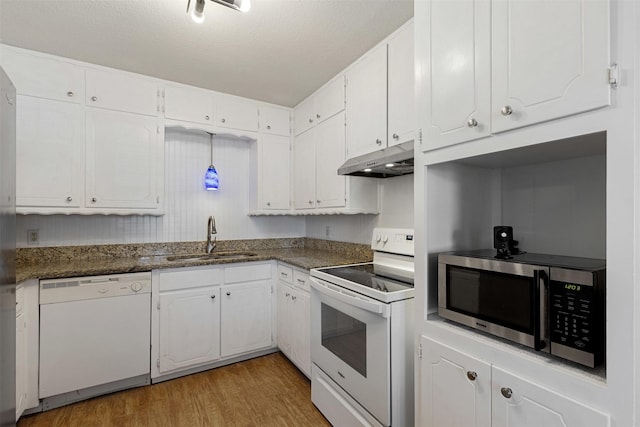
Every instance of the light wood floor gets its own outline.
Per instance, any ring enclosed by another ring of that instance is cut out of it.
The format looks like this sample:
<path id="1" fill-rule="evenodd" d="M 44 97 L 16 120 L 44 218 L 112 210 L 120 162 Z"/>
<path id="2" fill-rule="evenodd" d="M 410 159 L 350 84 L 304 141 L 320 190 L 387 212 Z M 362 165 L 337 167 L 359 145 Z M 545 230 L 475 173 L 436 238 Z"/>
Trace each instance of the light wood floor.
<path id="1" fill-rule="evenodd" d="M 77 427 L 102 426 L 165 426 L 169 427 L 192 426 L 248 427 L 257 426 L 299 427 L 304 426 L 331 426 L 310 401 L 310 381 L 279 352 L 269 355 L 173 380 L 103 396 L 45 412 L 23 417 L 18 423 L 18 427 L 43 426 Z"/>

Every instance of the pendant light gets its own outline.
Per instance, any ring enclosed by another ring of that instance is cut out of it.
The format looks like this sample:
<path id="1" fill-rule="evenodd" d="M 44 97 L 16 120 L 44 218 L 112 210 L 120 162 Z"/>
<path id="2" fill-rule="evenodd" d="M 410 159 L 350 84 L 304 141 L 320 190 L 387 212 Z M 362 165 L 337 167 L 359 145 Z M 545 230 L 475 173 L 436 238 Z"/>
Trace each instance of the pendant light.
<path id="1" fill-rule="evenodd" d="M 210 135 L 210 146 L 211 162 L 205 174 L 204 183 L 205 181 L 205 189 L 209 191 L 219 190 L 219 179 L 218 174 L 213 164 L 213 138 L 215 134 L 211 133 L 207 133 Z"/>

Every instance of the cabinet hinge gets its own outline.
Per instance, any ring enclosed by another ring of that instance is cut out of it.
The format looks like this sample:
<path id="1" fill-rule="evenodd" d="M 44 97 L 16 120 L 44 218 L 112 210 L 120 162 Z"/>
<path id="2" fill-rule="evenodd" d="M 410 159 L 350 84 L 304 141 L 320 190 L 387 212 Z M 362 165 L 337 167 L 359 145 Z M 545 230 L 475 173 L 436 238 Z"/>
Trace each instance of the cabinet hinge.
<path id="1" fill-rule="evenodd" d="M 619 86 L 620 82 L 620 77 L 619 73 L 618 64 L 617 63 L 613 63 L 608 70 L 608 76 L 609 84 L 610 84 L 612 88 L 616 88 Z"/>
<path id="2" fill-rule="evenodd" d="M 161 127 L 157 126 L 157 134 L 160 134 L 160 128 Z"/>
<path id="3" fill-rule="evenodd" d="M 156 362 L 156 365 L 159 370 L 160 367 L 160 359 L 158 358 Z"/>
<path id="4" fill-rule="evenodd" d="M 418 134 L 419 145 L 420 144 L 422 144 L 422 129 L 419 129 Z"/>
<path id="5" fill-rule="evenodd" d="M 160 205 L 160 199 L 159 194 L 156 199 L 158 205 L 159 203 Z"/>
<path id="6" fill-rule="evenodd" d="M 419 344 L 418 351 L 419 359 L 422 359 L 423 350 L 422 349 L 422 344 Z"/>
<path id="7" fill-rule="evenodd" d="M 160 301 L 158 301 L 157 304 L 157 310 L 160 310 Z"/>

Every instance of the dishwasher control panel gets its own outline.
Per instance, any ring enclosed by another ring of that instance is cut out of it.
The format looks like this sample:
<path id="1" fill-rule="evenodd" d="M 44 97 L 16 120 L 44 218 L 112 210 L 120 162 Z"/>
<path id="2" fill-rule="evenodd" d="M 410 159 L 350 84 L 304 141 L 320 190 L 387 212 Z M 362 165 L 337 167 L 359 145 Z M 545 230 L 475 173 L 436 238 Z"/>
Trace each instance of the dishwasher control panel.
<path id="1" fill-rule="evenodd" d="M 151 292 L 151 272 L 142 272 L 140 273 L 132 273 L 122 274 L 54 279 L 40 280 L 40 304 L 48 304 L 60 302 L 76 301 L 90 299 L 149 293 Z"/>

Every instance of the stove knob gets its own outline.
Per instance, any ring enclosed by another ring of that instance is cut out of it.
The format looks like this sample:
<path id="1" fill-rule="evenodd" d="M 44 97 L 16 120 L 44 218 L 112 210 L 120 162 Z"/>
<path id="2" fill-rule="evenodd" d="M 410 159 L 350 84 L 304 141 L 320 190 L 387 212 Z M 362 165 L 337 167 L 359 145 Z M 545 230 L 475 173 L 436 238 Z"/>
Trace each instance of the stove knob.
<path id="1" fill-rule="evenodd" d="M 131 284 L 130 287 L 133 292 L 138 292 L 142 289 L 142 285 L 138 282 L 135 282 Z"/>
<path id="2" fill-rule="evenodd" d="M 383 238 L 383 242 L 385 245 L 388 241 L 388 236 L 385 235 Z"/>
<path id="3" fill-rule="evenodd" d="M 381 235 L 379 234 L 377 234 L 375 238 L 375 240 L 378 244 L 381 240 Z"/>

